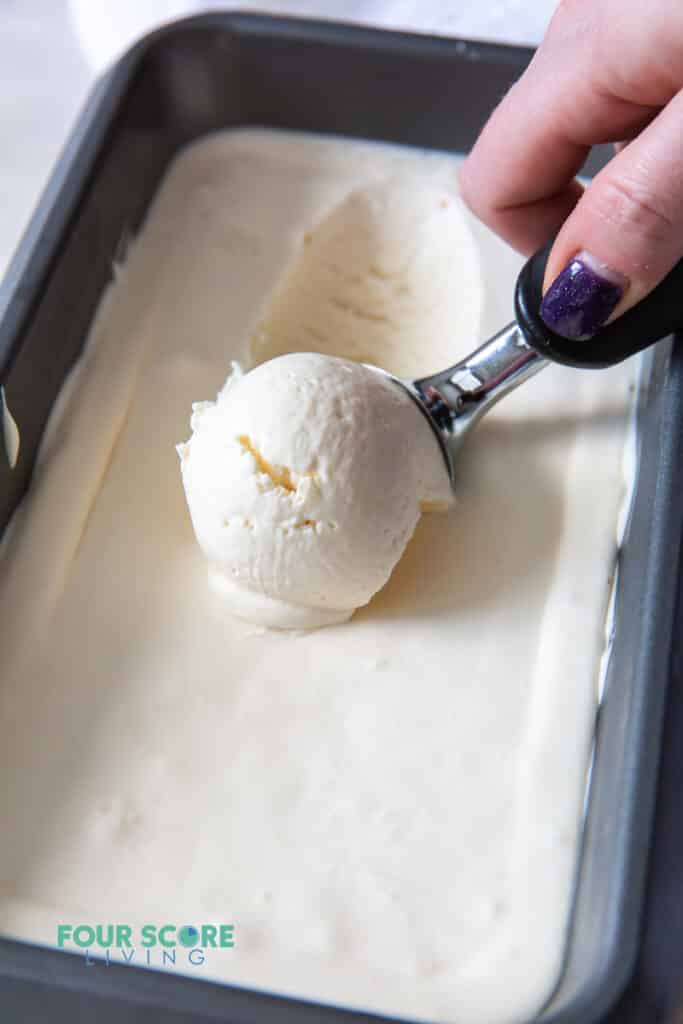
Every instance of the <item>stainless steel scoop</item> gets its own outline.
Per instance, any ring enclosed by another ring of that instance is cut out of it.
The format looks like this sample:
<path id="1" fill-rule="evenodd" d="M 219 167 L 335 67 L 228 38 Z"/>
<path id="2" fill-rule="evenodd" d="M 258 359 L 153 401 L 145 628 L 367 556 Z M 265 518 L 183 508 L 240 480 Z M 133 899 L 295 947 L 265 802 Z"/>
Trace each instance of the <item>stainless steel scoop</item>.
<path id="1" fill-rule="evenodd" d="M 455 480 L 455 457 L 467 433 L 494 404 L 544 367 L 549 361 L 537 353 L 527 342 L 518 324 L 514 322 L 504 329 L 462 361 L 439 373 L 413 381 L 398 381 L 415 400 L 428 419 L 436 435 L 444 455 L 452 485 Z"/>
<path id="2" fill-rule="evenodd" d="M 544 273 L 551 245 L 532 256 L 518 276 L 515 292 L 516 320 L 464 359 L 448 369 L 411 382 L 386 374 L 410 394 L 427 418 L 437 437 L 445 458 L 451 482 L 455 481 L 455 457 L 467 433 L 494 404 L 551 362 L 583 368 L 603 368 L 617 363 L 683 327 L 683 260 L 644 300 L 586 341 L 566 339 L 552 332 L 539 317 Z"/>

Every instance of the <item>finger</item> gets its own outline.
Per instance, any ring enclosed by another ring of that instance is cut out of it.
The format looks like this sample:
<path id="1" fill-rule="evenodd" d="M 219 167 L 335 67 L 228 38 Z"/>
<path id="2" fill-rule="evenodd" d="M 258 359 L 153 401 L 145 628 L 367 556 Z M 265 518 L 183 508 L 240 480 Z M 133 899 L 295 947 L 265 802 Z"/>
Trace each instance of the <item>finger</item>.
<path id="1" fill-rule="evenodd" d="M 614 142 L 613 147 L 615 154 L 620 152 L 634 140 L 643 128 L 644 128 L 658 115 L 660 107 L 656 110 L 653 110 L 651 116 L 645 120 L 638 126 L 638 130 L 632 133 L 627 137 Z"/>
<path id="2" fill-rule="evenodd" d="M 515 247 L 528 254 L 542 245 L 556 232 L 582 196 L 582 189 L 574 178 L 593 144 L 632 137 L 658 112 L 659 106 L 631 102 L 598 85 L 595 80 L 596 59 L 589 26 L 561 7 L 541 47 L 523 76 L 510 90 L 487 123 L 461 171 L 460 184 L 464 199 L 477 215 Z"/>
<path id="3" fill-rule="evenodd" d="M 607 321 L 616 318 L 641 299 L 666 275 L 683 254 L 683 91 L 678 93 L 638 137 L 632 140 L 593 180 L 558 235 L 547 263 L 541 314 L 549 327 L 566 337 L 589 338 Z"/>

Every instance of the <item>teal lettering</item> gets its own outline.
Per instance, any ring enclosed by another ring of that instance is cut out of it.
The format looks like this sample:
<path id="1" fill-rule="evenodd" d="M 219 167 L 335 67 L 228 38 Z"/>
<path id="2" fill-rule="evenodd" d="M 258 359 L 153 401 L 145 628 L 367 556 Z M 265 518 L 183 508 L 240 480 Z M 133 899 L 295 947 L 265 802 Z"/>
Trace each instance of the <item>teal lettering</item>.
<path id="1" fill-rule="evenodd" d="M 166 947 L 171 947 L 175 946 L 175 941 L 166 939 L 166 933 L 171 932 L 175 932 L 175 926 L 168 924 L 159 929 L 158 938 L 160 944 Z"/>
<path id="2" fill-rule="evenodd" d="M 91 946 L 94 942 L 95 938 L 95 931 L 91 926 L 85 925 L 78 925 L 73 933 L 73 939 L 76 944 L 82 948 Z"/>

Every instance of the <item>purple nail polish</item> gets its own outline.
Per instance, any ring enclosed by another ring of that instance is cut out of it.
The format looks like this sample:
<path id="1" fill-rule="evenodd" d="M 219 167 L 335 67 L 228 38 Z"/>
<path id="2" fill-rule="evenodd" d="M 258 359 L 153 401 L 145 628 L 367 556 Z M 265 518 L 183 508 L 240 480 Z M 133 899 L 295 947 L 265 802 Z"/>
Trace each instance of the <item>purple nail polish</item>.
<path id="1" fill-rule="evenodd" d="M 553 282 L 544 297 L 540 309 L 540 316 L 550 329 L 563 337 L 574 340 L 586 340 L 593 336 L 607 320 L 624 294 L 628 285 L 628 279 L 595 260 L 588 252 L 579 252 Z"/>

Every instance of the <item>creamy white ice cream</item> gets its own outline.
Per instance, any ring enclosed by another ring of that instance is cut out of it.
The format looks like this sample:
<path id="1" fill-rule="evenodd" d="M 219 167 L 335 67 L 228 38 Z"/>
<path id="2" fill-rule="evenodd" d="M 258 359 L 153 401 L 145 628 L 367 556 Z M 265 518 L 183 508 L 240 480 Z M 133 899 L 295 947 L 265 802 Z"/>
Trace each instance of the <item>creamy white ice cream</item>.
<path id="1" fill-rule="evenodd" d="M 274 628 L 316 627 L 345 620 L 385 584 L 408 543 L 425 504 L 445 506 L 451 498 L 444 458 L 429 424 L 408 394 L 397 384 L 361 364 L 313 353 L 295 353 L 266 362 L 243 377 L 237 367 L 214 403 L 206 402 L 194 405 L 191 441 L 179 447 L 183 481 L 197 539 L 212 568 L 211 576 L 235 614 Z"/>
<path id="2" fill-rule="evenodd" d="M 387 582 L 419 519 L 421 504 L 447 504 L 450 493 L 441 453 L 425 419 L 404 391 L 356 364 L 372 362 L 407 377 L 425 373 L 425 345 L 429 345 L 433 370 L 453 359 L 452 337 L 467 334 L 477 321 L 482 299 L 476 249 L 457 197 L 443 187 L 403 173 L 350 191 L 301 237 L 298 252 L 276 288 L 251 337 L 250 357 L 257 364 L 301 349 L 324 355 L 289 355 L 238 380 L 231 378 L 215 404 L 195 406 L 192 444 L 181 447 L 185 488 L 198 540 L 213 567 L 212 577 L 234 613 L 275 628 L 314 627 L 345 620 Z M 352 365 L 329 357 L 340 355 L 355 361 Z"/>
<path id="3" fill-rule="evenodd" d="M 363 320 L 365 360 L 400 376 L 420 376 L 457 360 L 506 321 L 521 260 L 480 225 L 461 219 L 455 157 L 345 139 L 234 129 L 195 144 L 175 161 L 122 268 L 102 301 L 79 369 L 64 389 L 27 496 L 1 554 L 0 819 L 0 933 L 51 946 L 60 923 L 130 922 L 136 939 L 144 923 L 235 923 L 236 948 L 209 950 L 199 966 L 180 948 L 172 966 L 153 953 L 151 967 L 393 1016 L 467 1024 L 521 1024 L 535 1018 L 555 987 L 563 964 L 592 744 L 598 675 L 622 486 L 621 459 L 632 369 L 626 363 L 594 375 L 552 366 L 492 410 L 458 456 L 458 515 L 424 515 L 386 587 L 343 628 L 288 631 L 254 629 L 232 614 L 206 581 L 206 564 L 193 535 L 173 444 L 187 435 L 188 401 L 215 394 L 232 359 L 248 367 L 276 352 L 255 351 L 254 334 L 266 321 L 273 346 L 283 335 L 285 287 L 304 278 L 296 266 L 315 247 L 315 236 L 355 192 L 406 178 L 419 204 L 423 190 L 449 198 L 462 221 L 459 235 L 446 206 L 420 242 L 424 259 L 437 252 L 450 282 L 426 302 L 427 277 L 389 326 Z M 319 350 L 349 359 L 354 336 L 351 312 L 323 342 Z M 303 332 L 312 302 L 292 306 L 291 349 L 316 348 Z M 373 220 L 376 251 L 398 222 L 393 216 Z M 380 286 L 365 291 L 369 313 L 382 313 Z M 408 227 L 410 213 L 397 201 L 394 215 Z M 147 951 L 138 945 L 133 963 L 144 964 Z"/>
<path id="4" fill-rule="evenodd" d="M 303 349 L 380 365 L 407 379 L 424 375 L 426 366 L 435 371 L 453 362 L 455 339 L 468 339 L 474 349 L 483 298 L 478 254 L 459 199 L 446 189 L 409 176 L 401 176 L 352 191 L 303 236 L 300 251 L 277 288 L 252 336 L 251 353 L 255 362 Z"/>

